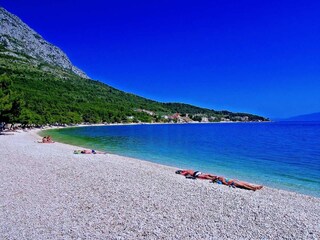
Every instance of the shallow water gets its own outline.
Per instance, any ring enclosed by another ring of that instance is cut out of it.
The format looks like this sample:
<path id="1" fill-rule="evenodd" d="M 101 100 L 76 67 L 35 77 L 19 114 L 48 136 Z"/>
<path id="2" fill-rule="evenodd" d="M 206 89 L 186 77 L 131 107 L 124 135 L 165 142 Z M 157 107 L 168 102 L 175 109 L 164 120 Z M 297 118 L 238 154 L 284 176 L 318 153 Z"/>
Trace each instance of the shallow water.
<path id="1" fill-rule="evenodd" d="M 54 130 L 49 130 L 45 133 L 53 136 L 54 140 L 68 143 L 93 149 L 97 149 L 125 156 L 133 157 L 181 168 L 193 169 L 222 175 L 272 187 L 294 191 L 314 196 L 320 197 L 320 123 L 314 122 L 305 123 L 301 122 L 277 122 L 275 123 L 226 123 L 204 124 L 178 124 L 113 126 L 69 128 Z"/>

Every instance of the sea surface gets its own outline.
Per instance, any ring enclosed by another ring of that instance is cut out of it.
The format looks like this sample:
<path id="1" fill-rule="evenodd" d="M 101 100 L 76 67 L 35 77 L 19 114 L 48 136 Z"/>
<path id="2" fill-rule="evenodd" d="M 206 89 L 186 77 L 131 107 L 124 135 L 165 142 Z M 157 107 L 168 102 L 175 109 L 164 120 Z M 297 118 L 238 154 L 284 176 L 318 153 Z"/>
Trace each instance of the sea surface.
<path id="1" fill-rule="evenodd" d="M 54 140 L 72 144 L 92 149 L 96 149 L 125 156 L 133 157 L 175 167 L 179 169 L 192 169 L 242 180 L 275 188 L 288 190 L 314 196 L 320 197 L 320 122 L 269 122 L 267 123 L 224 123 L 202 124 L 183 124 L 141 125 L 85 127 L 59 129 L 46 131 L 41 134 L 51 135 Z"/>

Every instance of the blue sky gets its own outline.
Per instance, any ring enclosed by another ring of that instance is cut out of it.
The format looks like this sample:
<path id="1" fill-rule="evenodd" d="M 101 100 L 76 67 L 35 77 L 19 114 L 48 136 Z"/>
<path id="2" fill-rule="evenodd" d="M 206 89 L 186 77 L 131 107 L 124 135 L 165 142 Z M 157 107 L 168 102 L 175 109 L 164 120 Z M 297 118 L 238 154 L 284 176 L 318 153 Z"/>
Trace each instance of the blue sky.
<path id="1" fill-rule="evenodd" d="M 65 51 L 73 63 L 87 73 L 91 78 L 99 80 L 119 89 L 152 99 L 165 102 L 182 102 L 218 110 L 227 110 L 239 112 L 249 112 L 272 118 L 279 118 L 320 111 L 320 1 L 314 1 L 189 1 L 148 1 L 130 0 L 105 1 L 99 0 L 83 1 L 59 0 L 53 1 L 25 0 L 0 0 L 0 5 L 18 16 L 47 40 Z"/>

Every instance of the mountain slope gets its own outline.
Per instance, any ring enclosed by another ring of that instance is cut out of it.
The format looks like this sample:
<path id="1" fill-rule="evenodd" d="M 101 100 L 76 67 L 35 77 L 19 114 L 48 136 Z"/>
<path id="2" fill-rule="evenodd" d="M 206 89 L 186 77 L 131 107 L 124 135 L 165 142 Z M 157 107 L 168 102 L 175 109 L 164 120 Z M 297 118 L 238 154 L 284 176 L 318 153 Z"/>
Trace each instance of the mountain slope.
<path id="1" fill-rule="evenodd" d="M 86 74 L 72 64 L 66 55 L 57 47 L 44 40 L 41 36 L 24 23 L 16 16 L 8 12 L 4 8 L 0 7 L 0 43 L 6 48 L 14 52 L 18 52 L 32 57 L 36 60 L 42 61 L 50 64 L 59 66 L 66 69 L 70 70 L 81 77 L 88 78 Z"/>
<path id="2" fill-rule="evenodd" d="M 300 115 L 292 117 L 289 118 L 284 120 L 285 121 L 320 121 L 320 112 L 319 112 L 317 113 L 316 113 Z"/>
<path id="3" fill-rule="evenodd" d="M 13 81 L 13 90 L 19 93 L 25 103 L 19 121 L 26 124 L 67 123 L 92 122 L 126 122 L 131 121 L 136 122 L 167 121 L 164 115 L 168 116 L 178 112 L 183 115 L 191 114 L 189 117 L 198 119 L 209 118 L 213 121 L 227 120 L 242 121 L 266 121 L 267 119 L 256 115 L 241 113 L 233 113 L 226 111 L 216 111 L 179 103 L 161 103 L 123 92 L 97 81 L 89 79 L 74 67 L 63 52 L 54 46 L 37 37 L 38 35 L 20 20 L 0 7 L 1 28 L 0 33 L 0 78 L 6 77 Z M 41 49 L 36 49 L 39 44 L 45 46 Z"/>

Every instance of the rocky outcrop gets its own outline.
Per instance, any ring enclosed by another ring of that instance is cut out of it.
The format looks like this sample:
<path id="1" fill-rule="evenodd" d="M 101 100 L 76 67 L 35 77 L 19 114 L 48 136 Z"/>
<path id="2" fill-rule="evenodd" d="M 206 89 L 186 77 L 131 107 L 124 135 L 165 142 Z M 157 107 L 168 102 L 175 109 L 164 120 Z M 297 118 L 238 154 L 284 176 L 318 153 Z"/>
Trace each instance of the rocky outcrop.
<path id="1" fill-rule="evenodd" d="M 82 71 L 73 65 L 66 55 L 62 50 L 57 47 L 46 41 L 37 33 L 33 30 L 16 16 L 8 12 L 4 8 L 0 7 L 0 44 L 8 50 L 24 54 L 34 58 L 40 61 L 43 61 L 49 64 L 56 65 L 65 69 L 67 69 L 84 78 L 88 78 L 88 76 Z"/>

